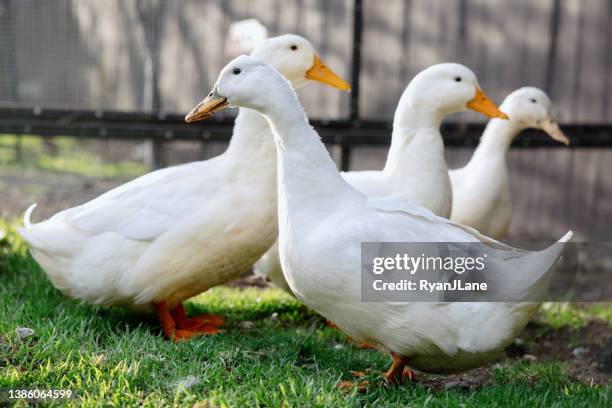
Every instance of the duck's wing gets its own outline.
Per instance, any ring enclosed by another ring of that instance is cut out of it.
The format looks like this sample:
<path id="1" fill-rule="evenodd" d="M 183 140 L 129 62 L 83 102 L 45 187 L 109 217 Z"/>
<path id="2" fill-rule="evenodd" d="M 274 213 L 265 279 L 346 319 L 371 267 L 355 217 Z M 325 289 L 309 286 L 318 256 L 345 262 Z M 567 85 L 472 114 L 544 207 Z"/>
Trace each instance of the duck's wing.
<path id="1" fill-rule="evenodd" d="M 393 214 L 393 225 L 403 225 L 402 218 L 410 219 L 412 228 L 418 228 L 419 242 L 473 243 L 479 251 L 484 251 L 487 255 L 485 275 L 475 277 L 480 281 L 486 281 L 490 288 L 485 298 L 491 301 L 499 300 L 516 301 L 535 301 L 543 298 L 550 285 L 550 281 L 565 244 L 571 239 L 572 232 L 570 231 L 556 243 L 541 251 L 530 252 L 507 245 L 481 234 L 472 228 L 458 224 L 436 215 L 424 208 L 413 205 L 404 200 L 397 198 L 381 198 L 368 200 L 370 204 L 380 213 Z M 466 244 L 455 246 L 455 256 L 460 256 L 460 252 L 474 249 Z M 466 293 L 466 299 L 453 298 L 454 301 L 466 301 L 475 300 L 470 293 Z"/>
<path id="2" fill-rule="evenodd" d="M 72 226 L 93 235 L 109 232 L 114 232 L 128 239 L 146 241 L 154 239 L 170 229 L 180 220 L 190 215 L 198 206 L 198 201 L 206 200 L 222 180 L 209 173 L 215 170 L 205 162 L 197 162 L 160 170 L 146 175 L 116 188 L 83 205 L 69 209 L 54 216 Z"/>
<path id="3" fill-rule="evenodd" d="M 426 208 L 415 205 L 400 197 L 382 197 L 369 199 L 369 203 L 378 211 L 382 213 L 395 213 L 399 216 L 408 217 L 419 220 L 425 223 L 429 227 L 436 227 L 432 230 L 433 236 L 424 235 L 422 242 L 436 242 L 442 240 L 438 238 L 444 238 L 445 242 L 480 242 L 484 243 L 492 248 L 510 251 L 516 251 L 524 253 L 528 252 L 509 246 L 494 239 L 486 236 L 471 227 L 459 224 L 442 217 L 436 215 Z"/>

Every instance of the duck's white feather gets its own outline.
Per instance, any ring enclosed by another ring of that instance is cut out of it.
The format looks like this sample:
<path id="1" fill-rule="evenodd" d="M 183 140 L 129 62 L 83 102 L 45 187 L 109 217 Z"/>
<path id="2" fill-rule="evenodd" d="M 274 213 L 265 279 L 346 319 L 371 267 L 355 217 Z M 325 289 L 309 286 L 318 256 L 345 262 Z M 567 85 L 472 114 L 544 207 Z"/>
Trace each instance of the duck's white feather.
<path id="1" fill-rule="evenodd" d="M 531 302 L 493 303 L 401 303 L 377 302 L 365 303 L 361 301 L 361 242 L 386 242 L 393 241 L 416 242 L 488 242 L 495 250 L 496 257 L 487 263 L 490 275 L 507 277 L 508 296 L 524 295 L 524 299 L 534 299 L 546 290 L 562 246 L 556 245 L 545 251 L 533 253 L 515 249 L 482 237 L 474 231 L 422 211 L 398 200 L 378 199 L 365 201 L 360 206 L 349 211 L 332 214 L 304 238 L 296 233 L 289 234 L 284 245 L 281 237 L 281 258 L 293 290 L 300 299 L 337 325 L 353 338 L 407 356 L 412 367 L 423 371 L 443 373 L 464 370 L 488 361 L 516 336 L 536 311 L 540 304 Z M 293 248 L 299 248 L 299 253 L 294 253 Z M 291 231 L 299 228 L 293 224 Z M 569 240 L 570 234 L 561 241 Z"/>
<path id="2" fill-rule="evenodd" d="M 33 255 L 43 268 L 54 285 L 70 296 L 97 304 L 126 306 L 135 310 L 148 310 L 152 301 L 166 300 L 170 306 L 232 278 L 247 270 L 273 242 L 276 236 L 276 176 L 272 137 L 268 125 L 258 113 L 244 109 L 239 115 L 231 147 L 224 154 L 210 160 L 163 169 L 146 175 L 119 187 L 83 205 L 63 211 L 45 221 L 35 224 L 27 222 L 21 233 L 31 246 Z M 31 210 L 25 215 L 28 221 Z"/>
<path id="3" fill-rule="evenodd" d="M 402 94 L 395 111 L 391 145 L 384 169 L 380 171 L 353 171 L 341 173 L 345 180 L 359 191 L 370 197 L 384 197 L 395 196 L 402 197 L 417 205 L 428 209 L 440 216 L 447 218 L 451 216 L 452 202 L 452 188 L 444 153 L 444 143 L 439 129 L 444 118 L 451 113 L 466 108 L 465 103 L 461 104 L 461 95 L 440 95 L 435 92 L 423 96 L 423 92 L 436 87 L 440 82 L 452 78 L 457 72 L 466 77 L 474 75 L 466 68 L 458 64 L 438 64 L 422 72 L 413 79 Z M 288 287 L 283 274 L 278 253 L 277 242 L 256 264 L 254 268 L 256 275 L 266 277 L 276 286 L 284 289 Z M 449 75 L 439 75 L 447 70 Z M 447 101 L 440 101 L 446 97 Z"/>
<path id="4" fill-rule="evenodd" d="M 498 239 L 506 235 L 511 221 L 511 205 L 507 166 L 505 157 L 506 149 L 501 146 L 491 150 L 486 147 L 492 142 L 491 138 L 497 138 L 503 136 L 495 133 L 502 131 L 506 134 L 509 124 L 499 119 L 492 119 L 483 135 L 481 143 L 468 164 L 462 168 L 450 171 L 449 174 L 453 190 L 453 203 L 451 219 L 459 223 L 472 226 L 487 235 Z"/>
<path id="5" fill-rule="evenodd" d="M 97 304 L 119 305 L 138 310 L 149 310 L 153 301 L 165 301 L 170 308 L 190 297 L 231 279 L 248 270 L 277 237 L 276 160 L 274 142 L 267 122 L 257 111 L 241 108 L 236 120 L 230 146 L 222 155 L 209 160 L 158 170 L 116 188 L 83 205 L 60 212 L 48 220 L 35 224 L 29 222 L 33 206 L 26 212 L 25 227 L 20 231 L 30 245 L 33 255 L 56 287 L 73 297 Z M 252 52 L 256 57 L 268 61 L 279 69 L 295 87 L 308 83 L 307 73 L 318 63 L 328 77 L 334 74 L 320 62 L 311 44 L 304 38 L 289 34 L 266 40 Z M 314 79 L 343 88 L 345 83 L 337 77 L 332 82 Z"/>
<path id="6" fill-rule="evenodd" d="M 498 239 L 504 237 L 508 231 L 512 215 L 512 206 L 506 157 L 506 153 L 515 137 L 523 130 L 531 127 L 540 129 L 542 122 L 552 122 L 550 98 L 541 90 L 533 87 L 525 87 L 512 92 L 503 102 L 501 109 L 509 115 L 509 120 L 493 119 L 486 126 L 478 146 L 467 164 L 463 167 L 449 172 L 453 193 L 453 198 L 451 219 L 459 223 L 472 226 L 486 235 Z M 570 142 L 557 126 L 549 136 L 558 141 L 568 143 Z"/>
<path id="7" fill-rule="evenodd" d="M 274 96 L 258 102 L 270 120 L 277 144 L 278 181 L 279 241 L 280 260 L 288 283 L 295 295 L 307 305 L 335 323 L 353 338 L 408 357 L 410 365 L 420 370 L 434 372 L 449 372 L 467 369 L 487 362 L 517 335 L 538 308 L 538 303 L 524 301 L 533 291 L 540 293 L 544 290 L 559 257 L 563 245 L 556 245 L 539 252 L 517 250 L 482 236 L 470 228 L 457 225 L 399 198 L 382 198 L 370 199 L 350 186 L 340 175 L 315 131 L 304 121 L 297 98 L 273 72 L 265 71 L 267 87 L 275 88 Z M 501 276 L 506 276 L 510 285 L 509 291 L 524 294 L 514 302 L 498 303 L 402 303 L 361 301 L 361 242 L 481 242 L 492 247 L 492 268 Z M 246 57 L 235 63 L 256 64 Z M 569 232 L 560 242 L 564 242 L 572 236 Z"/>

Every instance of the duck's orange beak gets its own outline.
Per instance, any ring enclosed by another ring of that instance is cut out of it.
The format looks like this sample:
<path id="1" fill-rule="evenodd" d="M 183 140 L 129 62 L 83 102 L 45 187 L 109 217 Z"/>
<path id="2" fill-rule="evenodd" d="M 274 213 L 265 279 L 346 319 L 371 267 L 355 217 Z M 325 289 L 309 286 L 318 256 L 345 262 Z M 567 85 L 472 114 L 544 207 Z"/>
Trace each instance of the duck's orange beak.
<path id="1" fill-rule="evenodd" d="M 308 79 L 320 82 L 344 91 L 350 91 L 350 85 L 344 80 L 325 65 L 318 55 L 315 54 L 313 64 L 310 69 L 306 72 L 305 77 Z"/>
<path id="2" fill-rule="evenodd" d="M 495 118 L 508 119 L 508 116 L 498 108 L 498 106 L 478 87 L 476 87 L 476 94 L 474 98 L 467 104 L 468 108 L 483 114 L 491 118 Z"/>

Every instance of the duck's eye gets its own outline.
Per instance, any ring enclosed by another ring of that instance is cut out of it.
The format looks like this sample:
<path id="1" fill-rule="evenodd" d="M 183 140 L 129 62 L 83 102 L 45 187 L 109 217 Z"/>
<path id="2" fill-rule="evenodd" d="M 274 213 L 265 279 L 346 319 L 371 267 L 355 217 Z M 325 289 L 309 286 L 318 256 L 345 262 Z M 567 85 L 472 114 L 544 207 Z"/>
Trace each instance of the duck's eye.
<path id="1" fill-rule="evenodd" d="M 235 75 L 237 75 L 241 73 L 241 69 L 239 68 L 234 68 L 232 72 Z"/>
<path id="2" fill-rule="evenodd" d="M 537 100 L 535 98 L 531 98 L 530 101 L 535 104 L 536 102 L 537 104 Z"/>
<path id="3" fill-rule="evenodd" d="M 462 80 L 463 79 L 459 76 L 458 76 L 453 79 L 457 82 L 461 82 Z"/>
<path id="4" fill-rule="evenodd" d="M 298 48 L 298 46 L 294 44 L 295 45 L 292 45 L 290 46 L 291 50 L 296 51 Z"/>

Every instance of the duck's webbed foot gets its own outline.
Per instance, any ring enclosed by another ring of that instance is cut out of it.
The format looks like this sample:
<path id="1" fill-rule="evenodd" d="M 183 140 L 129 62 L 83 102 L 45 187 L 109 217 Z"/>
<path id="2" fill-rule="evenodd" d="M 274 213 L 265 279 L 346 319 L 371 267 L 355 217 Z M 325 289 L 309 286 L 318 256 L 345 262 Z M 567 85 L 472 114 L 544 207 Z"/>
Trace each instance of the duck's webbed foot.
<path id="1" fill-rule="evenodd" d="M 391 355 L 393 360 L 390 368 L 385 374 L 385 378 L 389 384 L 403 384 L 405 378 L 404 374 L 406 368 L 408 368 L 409 373 L 408 378 L 412 379 L 413 373 L 409 367 L 406 367 L 407 362 L 407 358 L 396 353 L 391 351 Z"/>
<path id="2" fill-rule="evenodd" d="M 402 384 L 406 379 L 413 380 L 414 376 L 413 370 L 407 366 L 408 359 L 396 353 L 392 352 L 391 355 L 393 359 L 392 365 L 389 369 L 383 376 L 387 384 L 391 385 L 398 384 Z M 370 385 L 370 381 L 368 379 L 372 380 L 372 371 L 366 370 L 366 372 L 360 371 L 350 371 L 353 376 L 359 379 L 355 381 L 342 381 L 337 385 L 341 392 L 348 393 L 355 389 L 359 392 L 363 392 L 367 390 Z M 377 372 L 375 377 L 380 378 L 380 373 Z M 370 371 L 370 374 L 366 373 Z"/>
<path id="3" fill-rule="evenodd" d="M 404 381 L 405 380 L 413 381 L 415 377 L 415 373 L 414 372 L 410 367 L 406 366 L 405 365 L 402 376 L 403 376 Z"/>
<path id="4" fill-rule="evenodd" d="M 362 380 L 350 381 L 341 381 L 338 385 L 339 390 L 344 393 L 348 393 L 355 389 L 359 392 L 363 392 L 367 391 L 369 385 L 369 381 L 361 378 L 366 377 L 366 373 L 361 371 L 351 371 L 351 375 L 358 378 Z"/>
<path id="5" fill-rule="evenodd" d="M 223 316 L 206 314 L 201 314 L 191 317 L 187 317 L 184 307 L 181 303 L 173 309 L 170 312 L 179 329 L 196 329 L 202 326 L 210 326 L 219 327 L 225 324 L 225 320 Z"/>
<path id="6" fill-rule="evenodd" d="M 154 303 L 157 315 L 165 335 L 169 338 L 175 341 L 186 340 L 196 335 L 210 335 L 222 332 L 218 327 L 224 323 L 224 318 L 217 316 L 197 316 L 193 318 L 187 318 L 182 304 L 171 310 L 169 310 L 165 301 Z"/>

